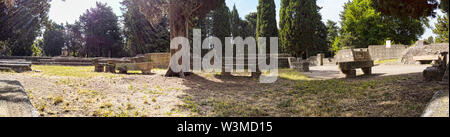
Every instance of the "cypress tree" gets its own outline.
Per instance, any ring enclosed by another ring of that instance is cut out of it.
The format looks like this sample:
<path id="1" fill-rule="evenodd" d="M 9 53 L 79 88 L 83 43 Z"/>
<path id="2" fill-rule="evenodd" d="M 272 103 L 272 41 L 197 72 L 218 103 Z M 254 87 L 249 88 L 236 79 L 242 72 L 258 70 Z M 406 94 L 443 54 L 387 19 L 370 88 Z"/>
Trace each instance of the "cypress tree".
<path id="1" fill-rule="evenodd" d="M 212 35 L 221 39 L 222 45 L 226 44 L 225 43 L 225 37 L 229 37 L 231 36 L 231 32 L 230 25 L 231 27 L 230 20 L 230 14 L 229 9 L 223 1 L 223 4 L 218 8 L 213 11 L 212 16 L 213 20 L 212 31 Z"/>
<path id="2" fill-rule="evenodd" d="M 318 43 L 325 36 L 326 38 L 326 31 L 324 34 L 324 24 L 320 22 L 321 17 L 318 12 L 319 8 L 316 4 L 316 0 L 303 0 L 299 1 L 291 0 L 281 0 L 280 19 L 280 36 L 282 47 L 284 52 L 289 53 L 297 57 L 304 56 L 308 57 L 311 50 L 317 49 Z M 301 12 L 303 14 L 297 14 Z"/>
<path id="3" fill-rule="evenodd" d="M 256 35 L 256 39 L 257 41 L 259 37 L 265 37 L 267 38 L 266 47 L 266 52 L 270 52 L 270 37 L 278 37 L 278 30 L 276 22 L 276 13 L 274 0 L 259 0 L 259 4 L 257 10 L 257 20 Z"/>
<path id="4" fill-rule="evenodd" d="M 233 37 L 237 37 L 239 36 L 243 37 L 242 28 L 243 30 L 242 25 L 242 21 L 239 16 L 239 14 L 237 10 L 235 5 L 234 4 L 233 9 L 231 12 L 231 32 L 233 36 Z"/>

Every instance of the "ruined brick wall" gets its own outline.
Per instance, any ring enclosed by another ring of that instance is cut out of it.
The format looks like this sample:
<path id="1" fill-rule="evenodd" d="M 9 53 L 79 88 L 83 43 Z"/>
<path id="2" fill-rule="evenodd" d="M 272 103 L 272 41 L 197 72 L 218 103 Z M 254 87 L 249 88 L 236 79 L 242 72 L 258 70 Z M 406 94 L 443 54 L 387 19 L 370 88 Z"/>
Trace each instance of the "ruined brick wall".
<path id="1" fill-rule="evenodd" d="M 407 46 L 405 45 L 393 45 L 389 48 L 388 48 L 384 45 L 372 45 L 368 47 L 372 60 L 382 60 L 397 59 L 401 58 L 403 56 L 403 52 L 405 52 L 407 48 Z"/>

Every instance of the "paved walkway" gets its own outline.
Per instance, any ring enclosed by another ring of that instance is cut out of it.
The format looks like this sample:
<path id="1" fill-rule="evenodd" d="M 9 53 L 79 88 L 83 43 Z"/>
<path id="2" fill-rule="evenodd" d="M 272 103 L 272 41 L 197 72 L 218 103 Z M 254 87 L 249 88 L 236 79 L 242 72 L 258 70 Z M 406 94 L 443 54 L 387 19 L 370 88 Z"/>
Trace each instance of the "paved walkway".
<path id="1" fill-rule="evenodd" d="M 372 71 L 373 75 L 380 76 L 397 75 L 413 73 L 422 73 L 425 68 L 431 66 L 429 65 L 378 65 L 374 67 L 373 66 Z M 339 78 L 343 78 L 345 77 L 340 71 L 337 65 L 328 65 L 326 66 L 316 66 L 310 67 L 310 72 L 302 73 L 304 74 L 314 78 L 327 79 Z M 357 74 L 358 76 L 363 75 L 363 73 L 361 69 L 357 69 Z"/>

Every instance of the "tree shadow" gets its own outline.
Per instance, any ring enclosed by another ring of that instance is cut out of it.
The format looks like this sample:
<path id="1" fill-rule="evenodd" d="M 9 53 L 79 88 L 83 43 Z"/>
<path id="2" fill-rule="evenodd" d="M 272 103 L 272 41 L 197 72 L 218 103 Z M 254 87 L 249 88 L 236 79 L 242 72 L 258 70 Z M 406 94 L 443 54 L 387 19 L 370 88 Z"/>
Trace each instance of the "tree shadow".
<path id="1" fill-rule="evenodd" d="M 390 116 L 419 116 L 436 90 L 448 90 L 448 85 L 443 85 L 436 82 L 429 82 L 423 81 L 421 73 L 413 73 L 387 76 L 383 73 L 378 73 L 373 75 L 364 75 L 350 79 L 342 78 L 323 80 L 293 80 L 280 78 L 274 83 L 265 84 L 259 83 L 259 79 L 255 79 L 248 76 L 222 76 L 218 75 L 206 76 L 202 74 L 194 74 L 187 77 L 182 84 L 188 88 L 183 92 L 187 95 L 179 97 L 186 103 L 191 105 L 180 108 L 190 110 L 198 114 L 198 116 L 222 116 L 226 117 L 241 116 L 254 116 L 258 117 L 263 116 L 287 117 L 296 116 Z"/>

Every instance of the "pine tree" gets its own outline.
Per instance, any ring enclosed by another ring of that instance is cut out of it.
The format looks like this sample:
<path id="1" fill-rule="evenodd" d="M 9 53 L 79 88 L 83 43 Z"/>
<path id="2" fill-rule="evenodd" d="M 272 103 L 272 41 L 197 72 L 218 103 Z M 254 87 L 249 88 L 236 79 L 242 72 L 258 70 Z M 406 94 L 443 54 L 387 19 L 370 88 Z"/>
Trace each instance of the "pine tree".
<path id="1" fill-rule="evenodd" d="M 274 0 L 259 0 L 259 4 L 257 10 L 257 21 L 256 34 L 256 38 L 258 41 L 259 37 L 265 37 L 267 38 L 266 45 L 266 49 L 265 49 L 267 53 L 270 52 L 270 37 L 278 37 L 278 30 L 276 20 L 276 13 Z"/>

